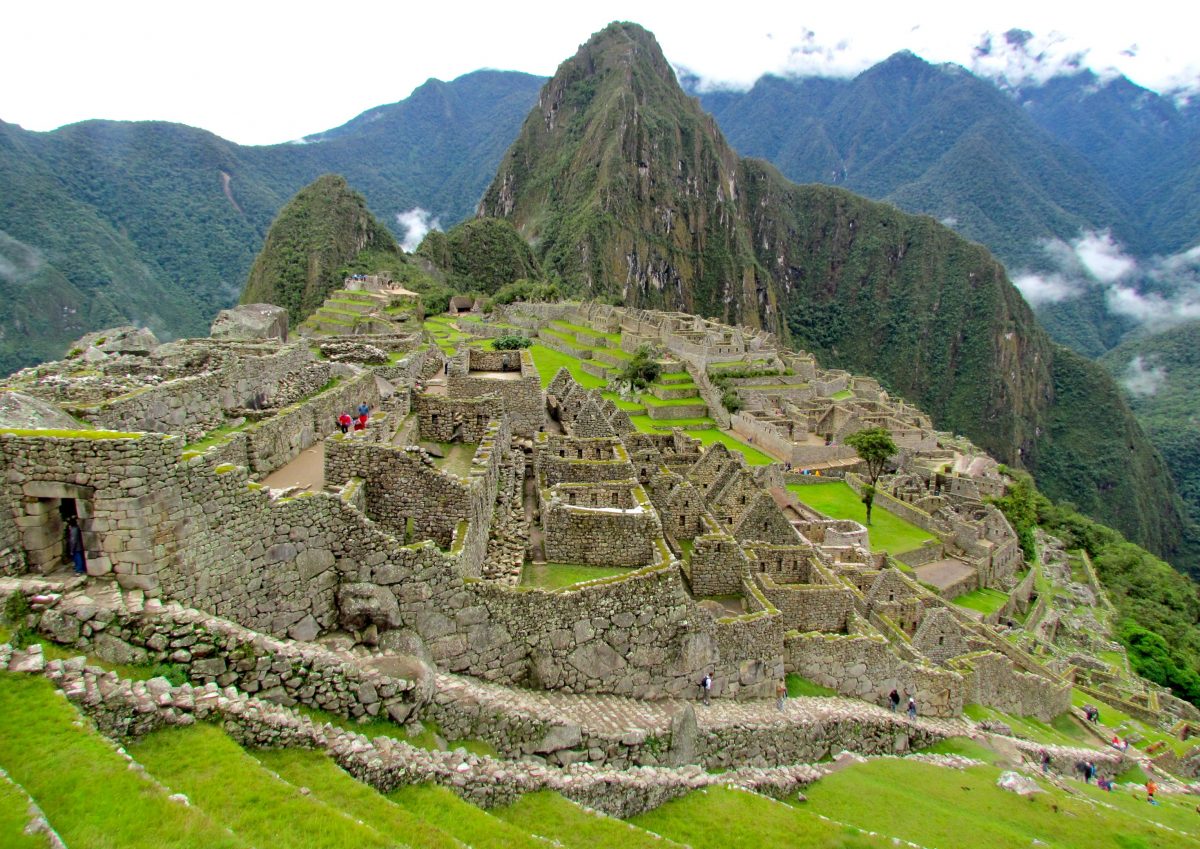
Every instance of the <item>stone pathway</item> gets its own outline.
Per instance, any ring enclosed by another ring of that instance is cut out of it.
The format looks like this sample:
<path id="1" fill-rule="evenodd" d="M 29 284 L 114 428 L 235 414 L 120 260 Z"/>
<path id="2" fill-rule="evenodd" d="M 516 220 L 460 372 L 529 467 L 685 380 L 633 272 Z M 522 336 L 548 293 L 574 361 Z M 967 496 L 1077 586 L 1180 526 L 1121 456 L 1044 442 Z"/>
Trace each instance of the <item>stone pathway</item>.
<path id="1" fill-rule="evenodd" d="M 911 721 L 904 715 L 856 699 L 813 697 L 788 698 L 783 711 L 778 710 L 773 699 L 741 701 L 714 698 L 710 705 L 682 700 L 647 701 L 613 695 L 579 695 L 560 692 L 524 690 L 438 672 L 436 679 L 438 699 L 468 700 L 499 712 L 522 715 L 548 722 L 577 725 L 595 734 L 611 737 L 638 731 L 657 732 L 670 730 L 673 718 L 690 704 L 694 707 L 698 729 L 702 732 L 732 727 L 753 728 L 807 727 L 831 721 L 859 721 L 864 723 L 919 727 L 941 736 L 965 735 L 972 730 L 963 720 L 919 717 Z"/>
<path id="2" fill-rule="evenodd" d="M 303 451 L 293 460 L 263 478 L 261 484 L 274 489 L 285 489 L 291 487 L 297 487 L 315 492 L 323 490 L 325 481 L 324 466 L 325 447 L 323 439 Z"/>
<path id="3" fill-rule="evenodd" d="M 975 569 L 963 561 L 956 559 L 950 558 L 930 562 L 914 568 L 918 580 L 936 587 L 940 590 L 950 587 L 975 573 Z"/>

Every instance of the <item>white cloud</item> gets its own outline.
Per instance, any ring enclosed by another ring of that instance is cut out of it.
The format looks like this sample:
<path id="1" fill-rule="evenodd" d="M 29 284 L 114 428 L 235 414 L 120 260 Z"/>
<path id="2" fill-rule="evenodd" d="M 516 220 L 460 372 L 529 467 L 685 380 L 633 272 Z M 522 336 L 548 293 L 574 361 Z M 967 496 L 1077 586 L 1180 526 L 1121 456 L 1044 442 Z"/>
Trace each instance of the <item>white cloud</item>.
<path id="1" fill-rule="evenodd" d="M 1159 365 L 1152 365 L 1148 367 L 1142 355 L 1137 355 L 1130 362 L 1120 380 L 1121 385 L 1133 395 L 1151 396 L 1157 393 L 1165 384 L 1167 380 L 1167 371 Z"/>
<path id="2" fill-rule="evenodd" d="M 425 236 L 432 229 L 441 230 L 440 220 L 432 217 L 430 212 L 419 207 L 415 207 L 409 210 L 396 214 L 397 223 L 405 229 L 406 234 L 401 244 L 405 251 L 412 252 L 418 247 Z"/>
<path id="3" fill-rule="evenodd" d="M 44 264 L 44 259 L 38 249 L 19 240 L 0 229 L 0 279 L 12 283 L 22 283 L 30 279 L 40 271 Z"/>
<path id="4" fill-rule="evenodd" d="M 1055 273 L 1043 275 L 1031 273 L 1026 273 L 1014 277 L 1013 282 L 1028 303 L 1034 307 L 1065 301 L 1079 296 L 1080 290 L 1060 274 Z"/>
<path id="5" fill-rule="evenodd" d="M 1090 288 L 1103 288 L 1107 308 L 1114 314 L 1126 317 L 1157 330 L 1200 317 L 1200 245 L 1178 254 L 1139 261 L 1126 253 L 1107 231 L 1085 231 L 1069 243 L 1058 239 L 1044 241 L 1041 245 L 1051 271 L 1025 271 L 1015 275 L 1013 282 L 1033 307 L 1066 301 L 1081 296 Z"/>

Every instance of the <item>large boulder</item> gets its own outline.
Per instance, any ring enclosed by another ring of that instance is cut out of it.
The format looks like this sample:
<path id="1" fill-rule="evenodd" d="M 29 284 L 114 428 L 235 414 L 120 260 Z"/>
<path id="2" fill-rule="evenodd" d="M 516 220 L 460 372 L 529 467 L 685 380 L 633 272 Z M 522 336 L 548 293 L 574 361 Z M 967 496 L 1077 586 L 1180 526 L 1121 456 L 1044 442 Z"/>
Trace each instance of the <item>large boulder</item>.
<path id="1" fill-rule="evenodd" d="M 210 336 L 215 339 L 242 340 L 275 340 L 286 341 L 288 334 L 288 313 L 285 308 L 269 304 L 260 303 L 240 305 L 219 312 L 210 329 Z"/>
<path id="2" fill-rule="evenodd" d="M 20 429 L 56 429 L 77 430 L 88 426 L 79 424 L 76 420 L 56 406 L 38 398 L 14 391 L 2 391 L 0 395 L 0 427 Z"/>
<path id="3" fill-rule="evenodd" d="M 401 618 L 397 602 L 393 593 L 385 587 L 364 583 L 344 584 L 338 591 L 337 599 L 339 612 L 339 622 L 342 627 L 356 631 L 361 631 L 370 625 L 374 625 L 380 630 L 392 629 L 401 625 Z"/>
<path id="4" fill-rule="evenodd" d="M 153 332 L 147 328 L 139 328 L 132 326 L 120 326 L 86 334 L 69 347 L 67 358 L 83 355 L 90 360 L 95 360 L 97 353 L 112 355 L 126 354 L 133 355 L 147 355 L 154 351 L 160 344 Z"/>

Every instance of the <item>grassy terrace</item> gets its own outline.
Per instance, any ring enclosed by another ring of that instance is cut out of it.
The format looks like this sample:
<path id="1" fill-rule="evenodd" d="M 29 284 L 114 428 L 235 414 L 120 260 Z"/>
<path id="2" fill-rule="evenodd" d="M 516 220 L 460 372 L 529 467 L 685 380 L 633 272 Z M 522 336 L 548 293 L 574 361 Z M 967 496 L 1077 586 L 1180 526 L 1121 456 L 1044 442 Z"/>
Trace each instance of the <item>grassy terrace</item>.
<path id="1" fill-rule="evenodd" d="M 569 587 L 583 582 L 622 575 L 636 570 L 632 568 L 591 566 L 555 563 L 531 564 L 525 564 L 521 577 L 521 585 L 551 590 Z"/>
<path id="2" fill-rule="evenodd" d="M 968 609 L 974 610 L 984 614 L 985 616 L 1000 610 L 1008 600 L 1008 595 L 998 590 L 989 588 L 982 588 L 961 595 L 953 599 L 952 603 Z"/>
<path id="3" fill-rule="evenodd" d="M 464 478 L 469 476 L 473 457 L 478 447 L 478 443 L 454 443 L 438 442 L 436 444 L 444 456 L 440 458 L 433 458 L 434 464 L 438 469 Z"/>
<path id="4" fill-rule="evenodd" d="M 788 489 L 803 503 L 834 519 L 850 519 L 866 525 L 865 507 L 860 498 L 846 483 L 838 481 L 811 485 L 795 484 L 789 485 Z M 876 501 L 872 513 L 873 523 L 867 527 L 872 550 L 876 552 L 885 551 L 893 556 L 918 548 L 934 535 L 883 509 L 880 501 Z"/>

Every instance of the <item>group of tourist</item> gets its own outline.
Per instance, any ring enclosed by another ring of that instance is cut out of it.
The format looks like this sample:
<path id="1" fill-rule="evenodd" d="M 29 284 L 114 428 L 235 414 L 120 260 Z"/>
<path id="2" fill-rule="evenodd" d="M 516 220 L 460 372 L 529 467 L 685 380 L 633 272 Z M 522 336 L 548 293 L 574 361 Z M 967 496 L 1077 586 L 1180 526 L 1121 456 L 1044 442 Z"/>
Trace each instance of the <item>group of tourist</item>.
<path id="1" fill-rule="evenodd" d="M 914 694 L 907 694 L 906 710 L 907 716 L 911 719 L 915 719 L 917 715 L 917 705 Z M 896 712 L 902 699 L 900 693 L 894 687 L 888 696 L 888 702 L 892 712 Z"/>
<path id="2" fill-rule="evenodd" d="M 356 417 L 352 417 L 349 413 L 344 411 L 337 419 L 337 423 L 341 433 L 347 434 L 353 426 L 354 431 L 366 430 L 370 409 L 368 404 L 364 401 L 358 408 Z"/>

